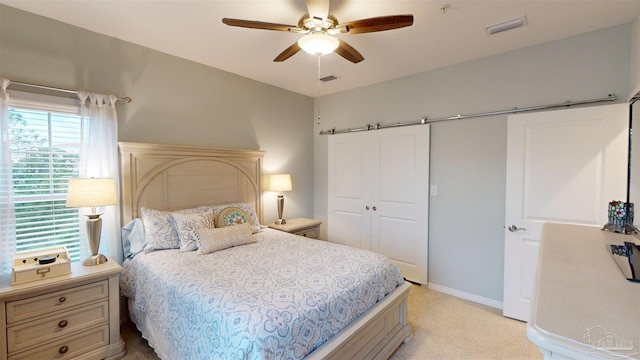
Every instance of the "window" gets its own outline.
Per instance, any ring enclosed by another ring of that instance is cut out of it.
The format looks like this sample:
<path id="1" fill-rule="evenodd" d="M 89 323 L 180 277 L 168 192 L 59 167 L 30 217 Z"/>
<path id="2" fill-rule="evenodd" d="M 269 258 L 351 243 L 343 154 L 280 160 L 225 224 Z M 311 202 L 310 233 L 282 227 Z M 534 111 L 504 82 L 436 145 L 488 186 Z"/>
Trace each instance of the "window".
<path id="1" fill-rule="evenodd" d="M 16 251 L 25 251 L 57 246 L 66 246 L 73 262 L 80 260 L 79 241 L 79 224 L 78 209 L 65 207 L 67 188 L 69 178 L 78 177 L 80 153 L 81 123 L 77 107 L 62 107 L 55 104 L 32 104 L 25 102 L 18 105 L 10 100 L 9 105 L 9 130 L 11 142 L 11 153 L 15 214 L 16 218 Z"/>

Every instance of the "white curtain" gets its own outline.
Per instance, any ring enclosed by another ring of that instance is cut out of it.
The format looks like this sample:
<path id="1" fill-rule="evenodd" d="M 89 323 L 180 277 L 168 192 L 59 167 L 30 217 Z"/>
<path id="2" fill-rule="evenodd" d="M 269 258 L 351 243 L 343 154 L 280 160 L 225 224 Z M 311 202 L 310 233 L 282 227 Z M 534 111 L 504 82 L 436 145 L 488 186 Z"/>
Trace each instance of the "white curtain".
<path id="1" fill-rule="evenodd" d="M 82 135 L 82 143 L 80 159 L 79 177 L 114 178 L 118 199 L 120 196 L 117 133 L 117 114 L 115 106 L 118 97 L 111 95 L 104 95 L 82 92 L 77 92 L 81 103 Z M 102 233 L 99 252 L 103 254 L 115 258 L 120 264 L 123 260 L 123 252 L 121 242 L 120 205 L 102 207 Z M 81 226 L 80 254 L 82 259 L 91 255 L 86 238 L 86 227 Z M 82 214 L 81 225 L 86 221 Z"/>
<path id="2" fill-rule="evenodd" d="M 10 151 L 8 102 L 9 98 L 7 91 L 10 81 L 6 79 L 0 78 L 0 136 L 2 144 L 0 150 L 0 252 L 0 275 L 11 274 L 12 262 L 12 256 L 15 252 L 16 244 L 15 221 L 15 216 L 13 198 L 12 171 Z"/>

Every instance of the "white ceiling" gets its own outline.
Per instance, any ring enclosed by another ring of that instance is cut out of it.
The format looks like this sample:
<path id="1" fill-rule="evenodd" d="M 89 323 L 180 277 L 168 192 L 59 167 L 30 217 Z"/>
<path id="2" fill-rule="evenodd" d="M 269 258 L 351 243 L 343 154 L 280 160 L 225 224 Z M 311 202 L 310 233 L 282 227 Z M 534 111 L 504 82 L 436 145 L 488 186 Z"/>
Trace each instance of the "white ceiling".
<path id="1" fill-rule="evenodd" d="M 0 3 L 87 29 L 312 97 L 332 93 L 418 73 L 450 65 L 633 21 L 640 10 L 640 0 L 385 0 L 332 0 L 331 12 L 341 22 L 386 15 L 414 14 L 414 24 L 410 27 L 383 32 L 363 34 L 342 34 L 337 36 L 357 49 L 366 59 L 355 65 L 333 53 L 319 59 L 302 51 L 280 64 L 272 61 L 280 52 L 295 42 L 301 35 L 293 33 L 230 27 L 220 21 L 225 17 L 294 25 L 306 11 L 305 0 L 27 0 L 0 0 Z M 528 23 L 525 27 L 489 36 L 485 30 L 486 26 L 523 16 L 527 17 Z M 340 79 L 325 83 L 317 82 L 319 72 L 321 77 L 333 74 Z M 444 4 L 450 4 L 448 11 L 440 11 Z"/>

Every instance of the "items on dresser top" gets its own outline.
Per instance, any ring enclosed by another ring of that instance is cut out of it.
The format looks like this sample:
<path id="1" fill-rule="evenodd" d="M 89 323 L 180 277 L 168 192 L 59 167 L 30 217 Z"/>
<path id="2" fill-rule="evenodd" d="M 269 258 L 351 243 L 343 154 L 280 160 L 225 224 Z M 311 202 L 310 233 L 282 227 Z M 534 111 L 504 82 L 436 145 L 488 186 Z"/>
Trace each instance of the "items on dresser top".
<path id="1" fill-rule="evenodd" d="M 620 271 L 611 258 L 610 244 L 623 245 L 630 239 L 628 235 L 601 230 L 594 226 L 575 225 L 555 223 L 544 223 L 538 255 L 535 284 L 531 296 L 531 314 L 526 330 L 528 338 L 538 346 L 546 359 L 610 359 L 623 358 L 640 359 L 640 330 L 638 326 L 640 287 L 622 277 Z"/>
<path id="2" fill-rule="evenodd" d="M 21 252 L 19 252 L 13 255 L 11 282 L 12 285 L 26 283 L 56 276 L 65 275 L 71 272 L 71 264 L 69 255 L 66 247 L 55 247 L 53 248 Z"/>

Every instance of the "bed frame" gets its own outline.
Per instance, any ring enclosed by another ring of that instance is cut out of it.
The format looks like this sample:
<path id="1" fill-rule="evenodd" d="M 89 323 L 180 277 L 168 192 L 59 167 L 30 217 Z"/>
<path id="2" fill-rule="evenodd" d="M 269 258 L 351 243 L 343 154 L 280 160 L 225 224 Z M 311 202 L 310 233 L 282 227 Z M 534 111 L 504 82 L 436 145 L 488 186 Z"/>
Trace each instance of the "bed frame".
<path id="1" fill-rule="evenodd" d="M 122 173 L 122 224 L 140 216 L 141 206 L 161 210 L 175 210 L 207 205 L 241 202 L 253 204 L 262 224 L 262 162 L 264 151 L 230 149 L 120 142 Z M 406 282 L 357 320 L 309 355 L 308 359 L 388 359 L 401 343 L 410 340 L 410 331 L 407 321 L 408 296 L 410 285 Z M 147 340 L 150 334 L 142 334 Z"/>

